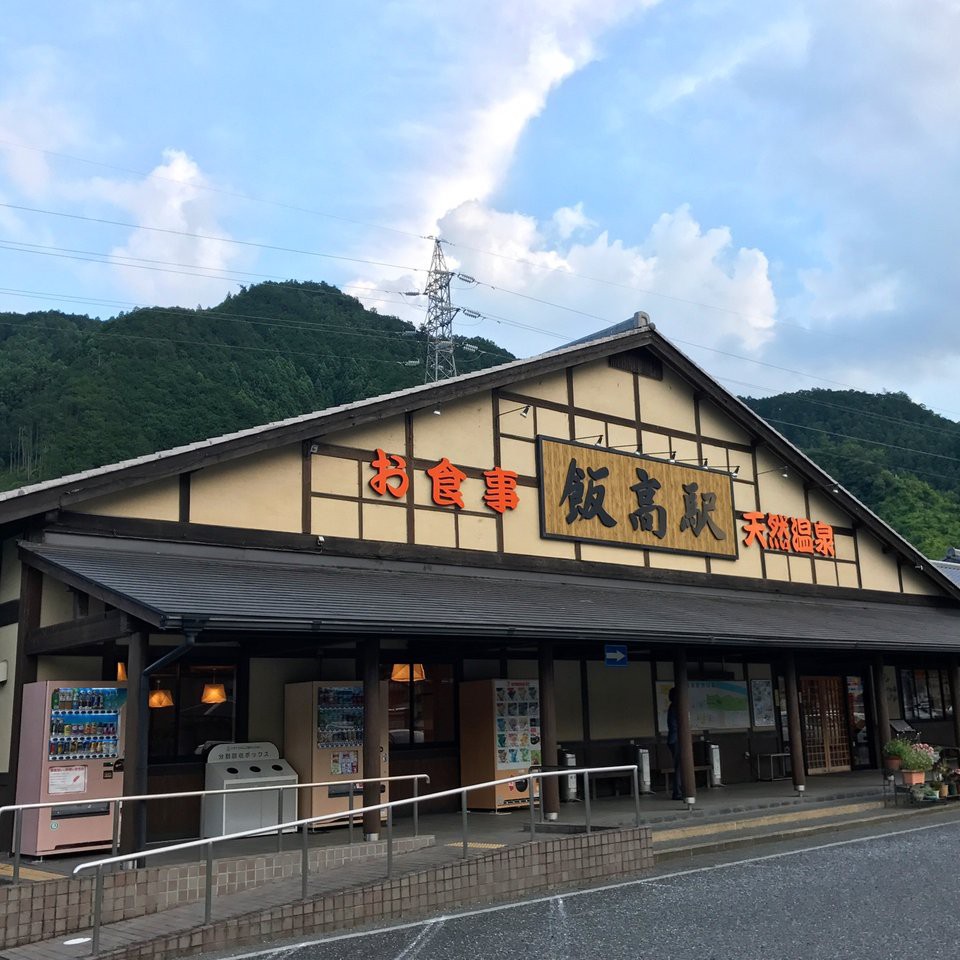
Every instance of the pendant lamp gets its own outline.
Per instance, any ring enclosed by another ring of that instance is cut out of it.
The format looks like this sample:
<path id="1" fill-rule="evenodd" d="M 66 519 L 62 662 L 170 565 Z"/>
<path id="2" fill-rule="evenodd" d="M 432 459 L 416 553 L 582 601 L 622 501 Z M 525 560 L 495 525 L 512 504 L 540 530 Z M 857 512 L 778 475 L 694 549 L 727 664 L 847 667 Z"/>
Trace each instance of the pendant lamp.
<path id="1" fill-rule="evenodd" d="M 423 663 L 414 663 L 412 666 L 412 678 L 411 675 L 411 664 L 407 663 L 397 663 L 392 666 L 390 680 L 397 682 L 416 682 L 425 681 L 425 670 Z"/>
<path id="2" fill-rule="evenodd" d="M 160 689 L 158 680 L 158 685 L 156 689 L 150 691 L 148 699 L 148 706 L 152 709 L 174 707 L 174 701 L 170 689 Z"/>
<path id="3" fill-rule="evenodd" d="M 224 684 L 220 683 L 206 683 L 202 691 L 201 702 L 205 704 L 218 704 L 226 702 L 227 698 Z"/>
<path id="4" fill-rule="evenodd" d="M 116 676 L 117 681 L 127 681 L 128 679 L 126 664 L 121 661 L 117 663 Z"/>

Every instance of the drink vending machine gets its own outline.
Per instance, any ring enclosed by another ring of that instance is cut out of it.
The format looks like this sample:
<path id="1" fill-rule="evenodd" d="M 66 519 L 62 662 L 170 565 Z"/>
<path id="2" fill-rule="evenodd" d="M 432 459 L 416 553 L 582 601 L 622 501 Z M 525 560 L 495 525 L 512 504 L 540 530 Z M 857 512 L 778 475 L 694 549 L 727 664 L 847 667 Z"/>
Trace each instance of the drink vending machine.
<path id="1" fill-rule="evenodd" d="M 112 839 L 112 805 L 103 799 L 122 795 L 123 719 L 127 693 L 125 684 L 112 682 L 42 681 L 24 685 L 16 803 L 87 801 L 81 805 L 46 808 L 23 812 L 22 853 L 34 856 L 111 847 Z"/>
<path id="2" fill-rule="evenodd" d="M 284 755 L 298 774 L 301 784 L 334 781 L 330 786 L 300 791 L 299 817 L 309 817 L 348 811 L 350 784 L 354 783 L 354 809 L 362 807 L 362 788 L 355 782 L 365 777 L 362 757 L 364 684 L 359 681 L 313 681 L 285 685 L 285 720 Z M 381 699 L 382 729 L 380 735 L 381 776 L 389 776 L 386 683 L 380 683 L 378 693 Z M 388 783 L 381 783 L 381 803 L 389 800 Z"/>

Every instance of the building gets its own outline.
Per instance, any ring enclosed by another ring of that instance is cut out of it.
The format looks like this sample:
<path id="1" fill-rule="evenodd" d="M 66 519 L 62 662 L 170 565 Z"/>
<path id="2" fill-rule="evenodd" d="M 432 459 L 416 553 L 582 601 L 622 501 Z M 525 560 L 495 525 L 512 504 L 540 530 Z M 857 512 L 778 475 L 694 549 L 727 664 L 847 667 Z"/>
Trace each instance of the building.
<path id="1" fill-rule="evenodd" d="M 876 766 L 891 718 L 904 718 L 933 742 L 959 743 L 960 587 L 638 316 L 626 328 L 534 358 L 249 430 L 0 494 L 0 654 L 8 678 L 0 687 L 0 774 L 9 801 L 16 783 L 22 685 L 36 678 L 87 681 L 149 675 L 127 709 L 126 793 L 201 788 L 204 744 L 222 740 L 284 742 L 284 684 L 317 678 L 388 681 L 391 772 L 427 772 L 436 790 L 460 784 L 458 687 L 477 678 L 539 678 L 542 715 L 539 744 L 518 745 L 514 761 L 556 763 L 558 742 L 589 764 L 626 763 L 636 745 L 652 747 L 655 769 L 671 765 L 664 748 L 666 693 L 675 685 L 691 722 L 680 729 L 688 790 L 699 740 L 718 744 L 725 783 L 754 779 L 759 758 L 788 753 L 797 785 L 807 776 Z M 149 822 L 152 838 L 195 832 L 195 824 L 167 822 L 159 811 Z M 197 711 L 207 684 L 223 684 L 226 700 Z M 149 709 L 146 688 L 169 691 L 173 709 Z M 379 706 L 367 698 L 366 730 L 377 729 Z M 366 740 L 367 771 L 376 771 L 375 741 Z"/>

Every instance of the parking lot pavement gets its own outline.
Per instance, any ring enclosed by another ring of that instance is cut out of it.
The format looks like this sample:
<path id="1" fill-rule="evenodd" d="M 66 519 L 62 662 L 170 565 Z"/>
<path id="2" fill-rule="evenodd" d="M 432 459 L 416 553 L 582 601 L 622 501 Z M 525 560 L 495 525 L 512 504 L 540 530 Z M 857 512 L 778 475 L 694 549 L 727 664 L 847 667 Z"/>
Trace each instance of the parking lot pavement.
<path id="1" fill-rule="evenodd" d="M 235 954 L 257 960 L 415 960 L 422 957 L 432 960 L 514 960 L 519 956 L 578 960 L 582 958 L 684 960 L 813 960 L 856 957 L 860 960 L 883 960 L 902 955 L 960 956 L 960 935 L 956 921 L 960 876 L 956 866 L 960 818 L 952 811 L 930 816 L 905 828 L 847 830 L 819 843 L 764 845 L 755 857 L 712 855 L 665 867 L 637 881 L 455 914 L 444 918 Z"/>

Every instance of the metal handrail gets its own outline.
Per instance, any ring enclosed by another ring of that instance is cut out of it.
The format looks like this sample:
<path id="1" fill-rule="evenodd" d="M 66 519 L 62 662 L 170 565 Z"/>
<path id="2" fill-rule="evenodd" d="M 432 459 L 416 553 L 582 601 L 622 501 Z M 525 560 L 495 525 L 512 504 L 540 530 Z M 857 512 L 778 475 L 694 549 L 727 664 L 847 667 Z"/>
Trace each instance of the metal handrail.
<path id="1" fill-rule="evenodd" d="M 212 911 L 213 845 L 218 843 L 263 835 L 278 830 L 299 829 L 301 834 L 301 897 L 306 901 L 309 873 L 308 827 L 343 818 L 342 812 L 300 819 L 269 827 L 255 828 L 222 836 L 178 843 L 124 855 L 116 855 L 78 864 L 72 872 L 74 876 L 89 870 L 96 870 L 92 947 L 92 956 L 99 954 L 104 867 L 205 846 L 206 855 L 204 923 L 210 923 Z M 387 812 L 386 866 L 388 878 L 392 877 L 393 849 L 393 812 L 395 808 L 412 805 L 415 812 L 420 803 L 460 795 L 463 834 L 462 843 L 462 858 L 468 857 L 467 794 L 472 791 L 530 780 L 529 799 L 531 841 L 536 837 L 536 813 L 533 780 L 540 780 L 539 797 L 542 805 L 543 780 L 550 777 L 580 775 L 584 778 L 585 796 L 589 796 L 589 777 L 591 773 L 625 772 L 631 774 L 635 807 L 636 826 L 640 827 L 641 819 L 638 768 L 636 764 L 601 767 L 566 768 L 556 771 L 533 771 L 519 775 L 363 807 L 351 811 L 351 816 L 383 811 Z M 587 834 L 592 831 L 590 802 L 585 805 L 585 827 Z"/>
<path id="2" fill-rule="evenodd" d="M 336 780 L 308 783 L 284 784 L 151 794 L 134 795 L 55 802 L 50 801 L 0 806 L 0 816 L 11 811 L 14 815 L 13 840 L 13 864 L 12 883 L 19 882 L 22 845 L 22 813 L 26 810 L 33 810 L 82 806 L 94 804 L 114 803 L 111 848 L 113 856 L 118 853 L 121 814 L 123 803 L 166 799 L 176 799 L 262 792 L 276 792 L 278 796 L 278 824 L 283 818 L 283 791 L 344 785 L 348 785 L 348 808 L 350 843 L 353 843 L 353 826 L 355 814 L 353 810 L 354 786 L 361 784 L 413 780 L 414 797 L 418 795 L 419 781 L 424 780 L 429 784 L 431 779 L 427 773 L 343 780 Z M 282 848 L 283 825 L 270 827 L 267 832 L 277 831 L 278 853 Z M 415 807 L 414 825 L 415 835 L 419 835 L 418 811 Z"/>

